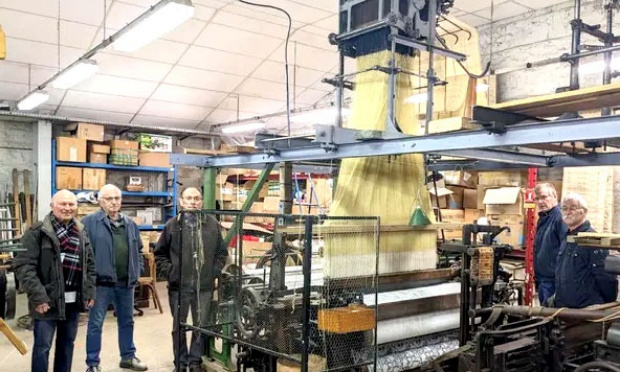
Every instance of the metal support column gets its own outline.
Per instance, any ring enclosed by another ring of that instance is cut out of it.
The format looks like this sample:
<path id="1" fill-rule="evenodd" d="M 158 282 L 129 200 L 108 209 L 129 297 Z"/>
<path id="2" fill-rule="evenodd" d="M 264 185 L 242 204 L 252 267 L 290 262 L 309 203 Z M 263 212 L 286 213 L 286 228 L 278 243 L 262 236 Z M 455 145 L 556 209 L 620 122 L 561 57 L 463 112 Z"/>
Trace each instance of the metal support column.
<path id="1" fill-rule="evenodd" d="M 614 3 L 611 2 L 606 5 L 607 16 L 606 33 L 604 42 L 605 48 L 612 47 L 614 42 L 613 25 L 613 21 Z M 611 61 L 612 61 L 613 52 L 604 52 L 604 65 L 605 63 L 603 74 L 603 85 L 607 85 L 611 83 L 612 77 Z M 606 116 L 611 115 L 612 111 L 611 107 L 606 107 L 601 110 L 601 116 Z"/>
<path id="2" fill-rule="evenodd" d="M 39 120 L 36 125 L 36 135 L 34 139 L 34 147 L 36 163 L 34 170 L 36 190 L 35 191 L 37 208 L 36 215 L 32 217 L 34 221 L 41 219 L 50 211 L 51 196 L 50 189 L 50 185 L 55 185 L 54 175 L 52 173 L 52 126 L 51 122 L 44 120 Z"/>
<path id="3" fill-rule="evenodd" d="M 212 167 L 203 169 L 203 209 L 216 209 L 216 177 L 217 173 L 216 168 Z"/>
<path id="4" fill-rule="evenodd" d="M 582 22 L 580 16 L 581 4 L 581 0 L 575 0 L 574 11 L 574 18 L 571 22 L 572 32 L 571 55 L 576 55 L 580 53 L 581 33 Z M 580 62 L 578 58 L 573 59 L 575 60 L 570 61 L 571 65 L 570 72 L 570 83 L 569 90 L 575 90 L 579 89 L 579 71 L 578 71 Z"/>
<path id="5" fill-rule="evenodd" d="M 535 218 L 536 209 L 534 204 L 535 198 L 534 191 L 537 181 L 537 168 L 529 168 L 528 173 L 528 188 L 526 196 L 526 206 L 527 210 L 526 215 L 526 227 L 525 225 L 526 241 L 525 270 L 526 271 L 525 286 L 525 305 L 532 306 L 533 302 L 535 277 L 534 276 L 534 243 L 536 231 Z"/>
<path id="6" fill-rule="evenodd" d="M 312 240 L 313 218 L 310 216 L 306 216 L 305 227 L 305 237 L 303 259 L 303 273 L 304 281 L 302 303 L 303 313 L 302 326 L 302 347 L 301 372 L 308 372 L 308 363 L 310 350 L 309 345 L 310 340 L 311 312 L 310 302 L 311 288 L 312 249 Z"/>
<path id="7" fill-rule="evenodd" d="M 280 191 L 280 195 L 279 214 L 292 214 L 293 200 L 292 173 L 292 164 L 289 162 L 285 162 L 280 165 L 279 179 Z"/>
<path id="8" fill-rule="evenodd" d="M 425 130 L 425 134 L 429 134 L 429 124 L 433 119 L 434 91 L 434 87 L 436 80 L 434 68 L 434 50 L 436 35 L 437 7 L 437 0 L 431 0 L 428 4 L 429 8 L 428 13 L 429 33 L 429 37 L 427 41 L 429 45 L 429 58 L 427 74 L 427 96 L 426 107 Z"/>

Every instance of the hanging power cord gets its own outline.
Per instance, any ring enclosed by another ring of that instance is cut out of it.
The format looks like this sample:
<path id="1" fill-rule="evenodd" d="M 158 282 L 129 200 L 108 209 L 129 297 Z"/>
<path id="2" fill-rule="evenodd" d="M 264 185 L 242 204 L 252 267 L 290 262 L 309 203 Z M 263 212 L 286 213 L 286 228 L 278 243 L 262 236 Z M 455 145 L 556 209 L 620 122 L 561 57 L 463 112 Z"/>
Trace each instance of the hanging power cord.
<path id="1" fill-rule="evenodd" d="M 204 263 L 204 254 L 202 234 L 202 211 L 192 215 L 196 217 L 195 226 L 191 228 L 190 232 L 193 249 L 193 257 L 196 279 L 197 313 L 197 319 L 195 321 L 200 328 L 202 325 L 201 309 L 202 307 L 200 295 L 201 277 L 201 273 Z M 208 324 L 203 325 L 207 326 Z"/>
<path id="2" fill-rule="evenodd" d="M 289 13 L 285 10 L 279 7 L 271 5 L 265 4 L 256 3 L 244 0 L 237 0 L 240 2 L 248 5 L 266 8 L 275 10 L 281 12 L 285 14 L 288 20 L 288 25 L 287 32 L 284 49 L 285 73 L 286 97 L 287 125 L 288 133 L 288 137 L 292 136 L 291 135 L 291 125 L 290 118 L 291 114 L 290 101 L 289 75 L 288 52 L 288 47 L 292 26 L 292 19 Z M 290 138 L 289 140 L 289 148 L 290 146 Z"/>

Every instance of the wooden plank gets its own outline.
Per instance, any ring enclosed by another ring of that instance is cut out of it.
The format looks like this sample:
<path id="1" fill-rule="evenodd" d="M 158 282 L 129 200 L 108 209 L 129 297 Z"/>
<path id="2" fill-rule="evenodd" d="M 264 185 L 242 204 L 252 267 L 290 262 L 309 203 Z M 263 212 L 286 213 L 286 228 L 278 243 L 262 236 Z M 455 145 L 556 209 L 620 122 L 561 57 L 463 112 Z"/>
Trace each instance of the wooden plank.
<path id="1" fill-rule="evenodd" d="M 534 116 L 545 117 L 551 117 L 558 116 L 566 112 L 599 109 L 605 107 L 613 107 L 618 106 L 620 99 L 620 82 L 608 85 L 585 88 L 573 91 L 545 95 L 510 101 L 492 105 L 490 107 Z"/>
<path id="2" fill-rule="evenodd" d="M 394 225 L 383 225 L 379 226 L 379 233 L 405 232 L 424 231 L 444 229 L 447 230 L 453 230 L 462 228 L 462 224 L 456 223 L 437 223 L 424 226 Z M 336 234 L 365 233 L 375 233 L 377 229 L 375 225 L 355 225 L 327 226 L 317 225 L 313 227 L 313 234 L 317 235 Z M 305 234 L 305 226 L 288 226 L 277 230 L 280 232 L 291 234 Z"/>
<path id="3" fill-rule="evenodd" d="M 0 317 L 0 332 L 2 332 L 22 355 L 26 355 L 28 351 L 26 344 L 19 338 L 4 320 Z"/>
<path id="4" fill-rule="evenodd" d="M 235 146 L 227 145 L 222 147 L 221 151 L 222 150 L 227 154 L 247 154 L 256 153 L 257 149 L 255 147 L 249 146 Z"/>
<path id="5" fill-rule="evenodd" d="M 479 129 L 480 126 L 472 122 L 469 118 L 460 116 L 458 117 L 453 117 L 441 119 L 434 120 L 429 123 L 429 134 L 449 132 L 464 130 L 475 129 Z"/>

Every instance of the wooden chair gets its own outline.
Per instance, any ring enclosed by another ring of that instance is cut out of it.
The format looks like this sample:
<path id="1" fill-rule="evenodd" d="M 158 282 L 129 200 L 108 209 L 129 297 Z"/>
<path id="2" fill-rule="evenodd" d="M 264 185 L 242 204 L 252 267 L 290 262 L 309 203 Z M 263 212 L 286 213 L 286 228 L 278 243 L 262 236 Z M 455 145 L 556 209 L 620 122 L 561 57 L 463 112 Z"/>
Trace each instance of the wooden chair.
<path id="1" fill-rule="evenodd" d="M 161 305 L 156 287 L 156 268 L 155 261 L 153 253 L 143 253 L 148 269 L 148 276 L 144 276 L 140 277 L 138 281 L 138 285 L 145 288 L 150 291 L 152 296 L 155 307 L 159 309 L 160 313 L 164 313 Z"/>

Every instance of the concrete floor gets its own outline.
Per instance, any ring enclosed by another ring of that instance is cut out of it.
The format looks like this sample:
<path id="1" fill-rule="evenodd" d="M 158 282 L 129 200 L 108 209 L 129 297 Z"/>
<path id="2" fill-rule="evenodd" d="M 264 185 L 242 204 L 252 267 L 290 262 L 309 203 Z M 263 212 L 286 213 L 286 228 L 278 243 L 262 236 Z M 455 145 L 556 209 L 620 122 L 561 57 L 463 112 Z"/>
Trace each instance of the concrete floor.
<path id="1" fill-rule="evenodd" d="M 160 372 L 169 372 L 173 370 L 173 358 L 171 333 L 172 321 L 165 282 L 159 282 L 157 288 L 164 312 L 160 315 L 159 310 L 154 308 L 151 301 L 151 308 L 144 309 L 144 315 L 134 317 L 134 341 L 137 351 L 137 356 L 148 365 L 149 371 Z M 5 371 L 23 372 L 30 371 L 31 359 L 30 349 L 33 344 L 33 333 L 17 327 L 16 319 L 7 321 L 17 335 L 25 342 L 29 349 L 29 353 L 23 356 L 16 350 L 4 335 L 0 332 L 0 370 Z M 119 368 L 120 359 L 117 338 L 117 323 L 111 310 L 105 320 L 103 335 L 103 345 L 101 355 L 101 363 L 102 371 L 110 372 L 130 371 Z M 80 323 L 75 344 L 72 371 L 85 371 L 86 343 L 86 323 Z M 27 297 L 23 294 L 18 297 L 17 318 L 27 313 Z M 53 357 L 54 349 L 50 353 L 50 372 L 53 368 Z"/>

